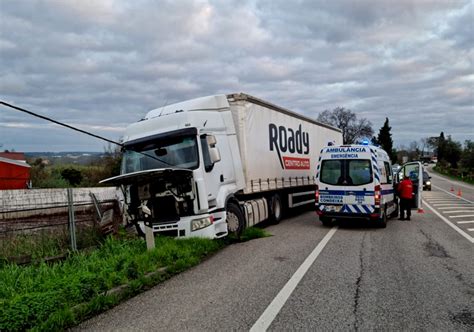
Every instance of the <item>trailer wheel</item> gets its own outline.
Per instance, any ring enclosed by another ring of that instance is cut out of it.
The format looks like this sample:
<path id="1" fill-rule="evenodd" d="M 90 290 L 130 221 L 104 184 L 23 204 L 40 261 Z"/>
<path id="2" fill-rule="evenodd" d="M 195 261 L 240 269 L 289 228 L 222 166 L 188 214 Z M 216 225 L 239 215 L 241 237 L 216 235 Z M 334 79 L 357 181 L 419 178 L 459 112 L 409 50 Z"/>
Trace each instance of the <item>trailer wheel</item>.
<path id="1" fill-rule="evenodd" d="M 226 220 L 227 224 L 228 232 L 240 237 L 240 236 L 242 232 L 245 227 L 245 222 L 243 214 L 241 210 L 237 205 L 233 203 L 229 203 L 227 207 L 227 215 Z"/>
<path id="2" fill-rule="evenodd" d="M 281 221 L 282 217 L 283 208 L 280 196 L 276 193 L 270 200 L 270 215 L 269 219 L 271 223 L 276 224 L 277 224 Z"/>

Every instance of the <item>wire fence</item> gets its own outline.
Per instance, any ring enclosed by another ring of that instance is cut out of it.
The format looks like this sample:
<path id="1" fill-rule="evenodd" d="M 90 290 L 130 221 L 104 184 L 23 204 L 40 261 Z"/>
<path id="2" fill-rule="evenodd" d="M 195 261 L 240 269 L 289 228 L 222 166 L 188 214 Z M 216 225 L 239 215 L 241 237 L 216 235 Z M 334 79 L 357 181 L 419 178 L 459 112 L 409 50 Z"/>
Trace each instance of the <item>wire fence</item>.
<path id="1" fill-rule="evenodd" d="M 121 192 L 115 188 L 99 188 L 39 189 L 23 190 L 6 190 L 0 191 L 0 255 L 2 259 L 28 256 L 32 258 L 58 255 L 70 250 L 78 250 L 96 245 L 105 234 L 116 232 L 123 219 L 123 197 Z"/>

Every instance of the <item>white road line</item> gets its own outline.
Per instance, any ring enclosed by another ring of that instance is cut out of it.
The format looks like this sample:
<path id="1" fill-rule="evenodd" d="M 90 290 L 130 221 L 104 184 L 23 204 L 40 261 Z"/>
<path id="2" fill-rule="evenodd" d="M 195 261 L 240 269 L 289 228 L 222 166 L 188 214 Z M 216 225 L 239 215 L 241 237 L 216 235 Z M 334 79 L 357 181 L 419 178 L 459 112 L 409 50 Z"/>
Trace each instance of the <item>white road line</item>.
<path id="1" fill-rule="evenodd" d="M 474 207 L 472 207 L 472 208 L 467 205 L 458 205 L 450 206 L 438 207 L 437 205 L 433 205 L 436 207 L 440 210 L 447 210 L 452 209 L 456 210 L 461 209 L 474 209 Z"/>
<path id="2" fill-rule="evenodd" d="M 449 179 L 438 175 L 433 173 L 434 172 L 430 172 L 430 176 L 431 175 L 435 177 L 439 178 L 448 182 L 455 185 L 470 189 L 474 188 L 473 187 L 466 184 L 460 183 L 456 181 L 449 180 Z"/>
<path id="3" fill-rule="evenodd" d="M 314 249 L 281 290 L 254 324 L 249 332 L 266 331 L 290 296 L 298 284 L 332 237 L 337 230 L 337 227 L 333 227 L 325 236 L 321 241 Z"/>
<path id="4" fill-rule="evenodd" d="M 435 185 L 431 185 L 434 187 L 442 191 L 447 193 L 452 196 L 457 197 L 455 198 L 460 199 L 466 201 L 470 203 L 474 203 L 474 202 L 469 200 L 462 197 L 460 197 L 450 192 L 443 189 L 442 188 Z"/>
<path id="5" fill-rule="evenodd" d="M 428 199 L 427 201 L 428 201 L 434 204 L 470 204 L 463 201 L 451 199 L 446 199 L 437 201 L 433 201 Z"/>
<path id="6" fill-rule="evenodd" d="M 457 224 L 461 224 L 474 223 L 474 221 L 458 221 Z"/>
<path id="7" fill-rule="evenodd" d="M 436 201 L 426 200 L 429 201 L 431 203 L 436 205 L 437 204 L 465 204 L 467 203 L 458 200 L 454 201 L 455 200 L 444 200 Z"/>
<path id="8" fill-rule="evenodd" d="M 447 224 L 472 243 L 474 243 L 474 238 L 472 237 L 457 226 L 452 223 L 446 218 L 443 216 L 426 202 L 424 200 L 424 203 L 427 207 Z"/>
<path id="9" fill-rule="evenodd" d="M 444 193 L 443 192 L 443 196 L 435 197 L 431 197 L 433 198 L 428 197 L 427 199 L 434 202 L 435 201 L 458 201 L 458 197 L 460 196 L 456 196 L 456 198 L 453 197 L 446 197 Z"/>
<path id="10" fill-rule="evenodd" d="M 451 216 L 448 217 L 452 218 L 457 218 L 470 217 L 474 217 L 474 214 L 470 214 L 472 215 L 463 215 Z"/>
<path id="11" fill-rule="evenodd" d="M 470 231 L 474 231 L 474 228 L 469 228 L 466 230 Z"/>
<path id="12" fill-rule="evenodd" d="M 468 210 L 454 210 L 446 211 L 442 211 L 442 213 L 465 213 L 474 212 L 474 210 L 472 209 Z"/>
<path id="13" fill-rule="evenodd" d="M 450 204 L 433 204 L 433 206 L 440 207 L 448 208 L 451 207 L 461 207 L 472 206 L 465 203 L 461 202 L 462 203 Z M 429 203 L 431 203 L 430 201 Z"/>

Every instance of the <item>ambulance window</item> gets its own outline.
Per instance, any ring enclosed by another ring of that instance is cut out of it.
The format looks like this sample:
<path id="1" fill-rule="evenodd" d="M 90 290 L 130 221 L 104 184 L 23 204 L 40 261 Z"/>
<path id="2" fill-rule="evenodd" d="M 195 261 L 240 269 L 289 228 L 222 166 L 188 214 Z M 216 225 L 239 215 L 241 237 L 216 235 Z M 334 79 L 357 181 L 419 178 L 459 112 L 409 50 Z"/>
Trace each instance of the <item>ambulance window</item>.
<path id="1" fill-rule="evenodd" d="M 392 169 L 389 163 L 388 162 L 384 162 L 385 171 L 387 175 L 387 182 L 385 183 L 392 183 Z"/>
<path id="2" fill-rule="evenodd" d="M 352 185 L 361 185 L 369 183 L 372 181 L 371 170 L 371 165 L 370 160 L 347 160 L 348 164 L 348 169 L 349 183 Z"/>
<path id="3" fill-rule="evenodd" d="M 340 181 L 342 173 L 342 161 L 340 160 L 323 160 L 322 162 L 320 178 L 321 182 L 334 185 L 338 184 L 338 181 Z"/>

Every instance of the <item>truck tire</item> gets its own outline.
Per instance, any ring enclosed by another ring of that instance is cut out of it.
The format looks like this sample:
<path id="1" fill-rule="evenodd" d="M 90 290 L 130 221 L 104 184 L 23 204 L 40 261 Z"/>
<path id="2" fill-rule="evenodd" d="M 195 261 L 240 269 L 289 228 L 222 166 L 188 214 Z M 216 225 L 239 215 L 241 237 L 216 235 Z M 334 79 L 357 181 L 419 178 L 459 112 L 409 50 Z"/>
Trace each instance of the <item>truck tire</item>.
<path id="1" fill-rule="evenodd" d="M 227 215 L 226 219 L 228 230 L 228 232 L 237 236 L 238 238 L 241 235 L 245 227 L 245 220 L 242 212 L 238 205 L 234 203 L 229 203 L 227 206 Z"/>
<path id="2" fill-rule="evenodd" d="M 277 224 L 281 221 L 282 217 L 283 208 L 280 196 L 276 193 L 275 195 L 271 197 L 269 207 L 270 216 L 269 219 L 272 224 Z"/>

